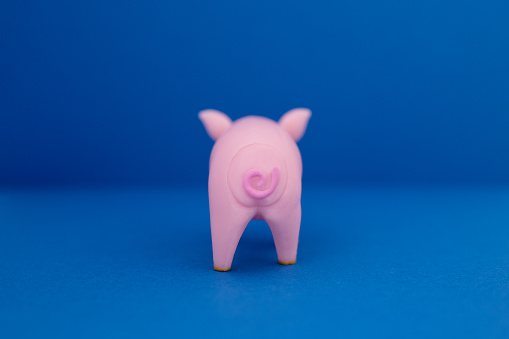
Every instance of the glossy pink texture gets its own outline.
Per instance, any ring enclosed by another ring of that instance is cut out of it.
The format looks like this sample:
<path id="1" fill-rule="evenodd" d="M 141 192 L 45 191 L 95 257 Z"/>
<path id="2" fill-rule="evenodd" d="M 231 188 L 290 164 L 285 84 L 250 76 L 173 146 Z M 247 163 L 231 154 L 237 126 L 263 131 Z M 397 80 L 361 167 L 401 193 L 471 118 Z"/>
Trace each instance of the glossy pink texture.
<path id="1" fill-rule="evenodd" d="M 276 166 L 272 172 L 272 181 L 270 187 L 264 190 L 260 190 L 257 188 L 253 187 L 252 179 L 256 177 L 261 178 L 258 182 L 254 184 L 257 187 L 261 187 L 265 184 L 266 180 L 266 175 L 259 170 L 254 168 L 250 170 L 244 175 L 243 180 L 243 188 L 251 197 L 259 199 L 264 199 L 273 194 L 279 182 L 279 170 Z"/>
<path id="2" fill-rule="evenodd" d="M 209 198 L 214 267 L 218 270 L 226 270 L 230 269 L 234 254 L 242 233 L 251 219 L 263 219 L 268 223 L 273 235 L 279 261 L 283 264 L 290 264 L 296 261 L 301 215 L 301 192 L 302 162 L 300 153 L 296 143 L 304 134 L 311 113 L 308 109 L 298 108 L 288 112 L 277 122 L 263 117 L 248 116 L 233 122 L 223 113 L 213 110 L 200 111 L 199 117 L 212 139 L 216 141 L 211 153 L 209 172 Z"/>

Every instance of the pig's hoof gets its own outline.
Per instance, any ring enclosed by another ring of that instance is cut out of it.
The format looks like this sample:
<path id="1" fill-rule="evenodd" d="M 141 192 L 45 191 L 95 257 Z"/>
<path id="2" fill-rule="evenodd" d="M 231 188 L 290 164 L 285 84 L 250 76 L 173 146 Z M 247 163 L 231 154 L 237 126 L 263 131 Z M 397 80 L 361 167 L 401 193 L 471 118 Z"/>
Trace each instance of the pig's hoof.
<path id="1" fill-rule="evenodd" d="M 296 263 L 296 258 L 295 260 L 286 262 L 284 261 L 278 260 L 279 263 L 283 265 L 291 265 Z"/>
<path id="2" fill-rule="evenodd" d="M 214 267 L 214 268 L 216 271 L 225 272 L 229 271 L 231 268 L 232 267 L 224 268 L 219 268 L 215 266 Z"/>

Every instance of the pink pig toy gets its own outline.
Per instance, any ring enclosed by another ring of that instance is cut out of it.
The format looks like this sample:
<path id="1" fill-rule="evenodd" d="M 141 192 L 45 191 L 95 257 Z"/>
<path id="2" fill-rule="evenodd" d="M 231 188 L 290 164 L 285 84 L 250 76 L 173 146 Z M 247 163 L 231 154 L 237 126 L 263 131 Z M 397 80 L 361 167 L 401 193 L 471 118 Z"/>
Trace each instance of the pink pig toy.
<path id="1" fill-rule="evenodd" d="M 272 232 L 280 264 L 288 265 L 296 262 L 301 216 L 301 194 L 302 162 L 300 153 L 296 143 L 304 134 L 311 112 L 304 108 L 296 108 L 284 114 L 278 122 L 263 117 L 253 116 L 244 117 L 234 122 L 224 113 L 214 110 L 204 110 L 199 113 L 199 117 L 210 137 L 216 141 L 211 152 L 208 183 L 214 269 L 218 271 L 229 271 L 236 249 L 245 228 L 251 219 L 266 220 Z"/>

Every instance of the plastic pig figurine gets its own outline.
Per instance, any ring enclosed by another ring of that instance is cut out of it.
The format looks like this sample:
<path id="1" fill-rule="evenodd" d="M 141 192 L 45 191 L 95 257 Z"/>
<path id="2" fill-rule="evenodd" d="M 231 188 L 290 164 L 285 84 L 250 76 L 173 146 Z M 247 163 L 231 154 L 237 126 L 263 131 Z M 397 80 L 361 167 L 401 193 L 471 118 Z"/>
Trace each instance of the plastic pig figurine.
<path id="1" fill-rule="evenodd" d="M 236 249 L 245 228 L 251 219 L 265 220 L 271 229 L 280 263 L 285 265 L 294 264 L 296 260 L 301 217 L 301 195 L 302 163 L 301 156 L 296 143 L 304 134 L 311 114 L 310 110 L 303 108 L 296 108 L 284 114 L 278 122 L 263 117 L 253 116 L 244 117 L 234 122 L 224 113 L 214 110 L 204 110 L 199 113 L 199 117 L 209 135 L 215 142 L 210 159 L 208 184 L 214 268 L 218 271 L 229 271 Z"/>

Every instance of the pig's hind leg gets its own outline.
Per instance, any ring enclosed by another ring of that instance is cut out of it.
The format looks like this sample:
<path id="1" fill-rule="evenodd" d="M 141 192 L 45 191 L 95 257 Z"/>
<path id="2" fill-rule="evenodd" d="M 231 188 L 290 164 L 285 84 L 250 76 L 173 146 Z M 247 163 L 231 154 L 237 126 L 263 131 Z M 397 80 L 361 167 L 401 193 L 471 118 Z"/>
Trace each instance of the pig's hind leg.
<path id="1" fill-rule="evenodd" d="M 233 206 L 231 206 L 232 208 L 226 211 L 225 210 L 217 211 L 211 210 L 211 226 L 213 253 L 214 269 L 217 271 L 226 271 L 230 270 L 234 255 L 239 241 L 247 225 L 254 215 L 254 210 L 249 208 Z"/>
<path id="2" fill-rule="evenodd" d="M 300 204 L 290 213 L 281 215 L 277 214 L 268 216 L 266 220 L 272 232 L 276 248 L 279 263 L 285 265 L 293 264 L 296 262 L 299 236 L 301 217 L 301 207 Z"/>

